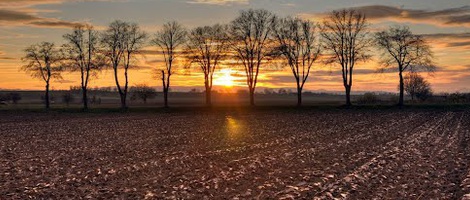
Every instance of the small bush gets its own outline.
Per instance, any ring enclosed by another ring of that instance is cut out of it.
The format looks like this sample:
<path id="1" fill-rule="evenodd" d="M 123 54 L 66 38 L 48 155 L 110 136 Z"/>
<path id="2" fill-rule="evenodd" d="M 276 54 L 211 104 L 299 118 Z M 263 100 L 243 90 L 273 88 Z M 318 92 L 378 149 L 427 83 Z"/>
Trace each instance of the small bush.
<path id="1" fill-rule="evenodd" d="M 433 95 L 432 90 L 429 88 L 424 88 L 424 89 L 419 91 L 415 93 L 416 98 L 421 101 L 425 101 L 432 97 Z"/>
<path id="2" fill-rule="evenodd" d="M 140 99 L 145 103 L 147 103 L 147 99 L 152 99 L 156 97 L 157 93 L 155 89 L 145 84 L 140 84 L 133 87 L 130 90 L 132 94 L 131 99 L 132 100 Z"/>
<path id="3" fill-rule="evenodd" d="M 371 104 L 375 104 L 379 102 L 379 100 L 378 96 L 374 93 L 368 92 L 361 96 L 357 99 L 357 103 L 362 105 Z"/>
<path id="4" fill-rule="evenodd" d="M 13 102 L 11 103 L 16 104 L 22 99 L 21 94 L 15 92 L 11 92 L 11 93 L 4 94 L 0 94 L 0 101 L 7 102 Z"/>
<path id="5" fill-rule="evenodd" d="M 394 95 L 390 96 L 390 97 L 389 101 L 395 104 L 396 102 L 400 102 L 399 101 L 400 96 L 398 95 Z"/>
<path id="6" fill-rule="evenodd" d="M 17 104 L 22 98 L 20 94 L 18 93 L 10 93 L 8 94 L 10 98 L 10 100 L 11 100 L 13 104 Z"/>
<path id="7" fill-rule="evenodd" d="M 470 103 L 470 93 L 460 93 L 456 92 L 458 93 L 453 93 L 446 95 L 446 101 L 449 103 Z"/>
<path id="8" fill-rule="evenodd" d="M 64 95 L 63 93 L 62 99 L 63 103 L 64 103 L 68 106 L 70 106 L 68 105 L 74 101 L 74 95 L 73 97 L 72 93 L 65 93 Z"/>

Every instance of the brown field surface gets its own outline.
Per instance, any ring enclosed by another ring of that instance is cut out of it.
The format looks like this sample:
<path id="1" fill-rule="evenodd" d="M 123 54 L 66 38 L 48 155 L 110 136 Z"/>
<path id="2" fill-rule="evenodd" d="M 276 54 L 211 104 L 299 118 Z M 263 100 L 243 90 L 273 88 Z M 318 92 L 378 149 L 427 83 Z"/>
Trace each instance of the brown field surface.
<path id="1" fill-rule="evenodd" d="M 245 108 L 232 109 L 158 110 L 154 112 L 76 113 L 15 111 L 0 112 L 0 199 L 69 199 L 73 198 L 110 199 L 118 198 L 125 199 L 147 198 L 152 199 L 320 199 L 344 198 L 355 199 L 459 199 L 470 192 L 470 112 L 467 108 L 455 109 L 438 108 L 420 109 L 283 109 L 279 108 L 252 110 Z"/>

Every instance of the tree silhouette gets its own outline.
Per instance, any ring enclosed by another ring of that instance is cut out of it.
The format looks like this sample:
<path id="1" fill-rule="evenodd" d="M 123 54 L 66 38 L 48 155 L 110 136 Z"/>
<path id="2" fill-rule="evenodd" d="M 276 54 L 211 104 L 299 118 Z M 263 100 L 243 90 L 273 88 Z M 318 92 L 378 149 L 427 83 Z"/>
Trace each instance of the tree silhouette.
<path id="1" fill-rule="evenodd" d="M 430 84 L 421 76 L 418 73 L 414 72 L 410 72 L 404 77 L 403 84 L 402 86 L 400 83 L 399 88 L 403 87 L 405 92 L 411 96 L 412 100 L 415 100 L 415 98 L 418 98 L 422 100 L 426 99 L 426 98 L 432 94 L 432 92 Z"/>
<path id="2" fill-rule="evenodd" d="M 96 76 L 96 73 L 101 70 L 105 63 L 105 59 L 103 55 L 99 53 L 98 45 L 99 41 L 98 32 L 94 30 L 92 26 L 79 25 L 75 27 L 72 33 L 66 34 L 62 37 L 68 42 L 64 45 L 65 57 L 68 61 L 66 64 L 66 68 L 71 71 L 80 73 L 80 79 L 81 83 L 80 87 L 82 91 L 82 100 L 84 109 L 88 109 L 88 97 L 87 97 L 89 81 L 92 76 Z"/>
<path id="3" fill-rule="evenodd" d="M 46 85 L 45 88 L 45 103 L 46 109 L 50 109 L 50 99 L 49 94 L 50 82 L 52 78 L 58 79 L 62 79 L 61 73 L 63 70 L 61 63 L 63 59 L 59 50 L 55 48 L 54 43 L 46 42 L 41 42 L 43 43 L 33 45 L 29 47 L 24 50 L 26 54 L 22 59 L 23 61 L 28 63 L 26 65 L 22 66 L 22 70 L 30 74 L 33 78 L 37 78 L 44 81 Z"/>
<path id="4" fill-rule="evenodd" d="M 163 89 L 164 97 L 164 106 L 168 108 L 168 93 L 170 89 L 170 78 L 173 72 L 174 63 L 177 58 L 181 53 L 177 51 L 185 42 L 187 33 L 183 26 L 176 22 L 172 21 L 164 24 L 162 29 L 156 33 L 154 37 L 151 42 L 158 47 L 164 57 L 165 65 L 163 69 L 161 69 L 161 77 Z"/>
<path id="5" fill-rule="evenodd" d="M 405 91 L 403 72 L 407 71 L 407 70 L 412 72 L 423 69 L 429 71 L 434 71 L 435 67 L 433 63 L 433 56 L 429 46 L 423 38 L 422 36 L 413 34 L 407 26 L 394 26 L 396 27 L 391 27 L 387 30 L 376 33 L 376 40 L 378 48 L 384 51 L 381 62 L 384 66 L 383 70 L 390 68 L 397 68 L 399 73 L 399 84 L 400 96 L 398 106 L 404 106 L 404 89 Z"/>
<path id="6" fill-rule="evenodd" d="M 150 99 L 154 98 L 157 94 L 156 90 L 153 88 L 145 84 L 139 84 L 131 88 L 131 90 L 132 94 L 131 99 L 140 99 L 146 104 L 148 99 Z"/>
<path id="7" fill-rule="evenodd" d="M 123 22 L 118 20 L 111 23 L 108 28 L 103 34 L 101 42 L 104 48 L 103 50 L 111 63 L 114 73 L 114 77 L 118 92 L 120 96 L 121 102 L 121 108 L 127 108 L 127 103 L 126 103 L 128 91 L 128 71 L 131 66 L 131 62 L 134 58 L 135 54 L 139 53 L 139 50 L 144 46 L 145 40 L 147 36 L 145 32 L 141 31 L 138 25 L 134 23 Z M 121 65 L 124 70 L 124 87 L 121 87 L 121 84 L 119 80 L 118 70 Z"/>
<path id="8" fill-rule="evenodd" d="M 238 17 L 230 23 L 230 32 L 229 30 L 231 43 L 230 45 L 235 54 L 235 58 L 243 64 L 249 90 L 250 100 L 250 105 L 254 106 L 254 95 L 258 79 L 259 71 L 262 64 L 268 60 L 270 52 L 269 44 L 271 41 L 269 37 L 271 32 L 274 18 L 271 12 L 264 10 L 257 10 L 249 9 L 251 10 L 242 11 Z"/>
<path id="9" fill-rule="evenodd" d="M 297 18 L 288 17 L 286 18 L 277 18 L 275 21 L 273 34 L 277 42 L 276 53 L 285 58 L 296 80 L 297 93 L 298 99 L 297 105 L 301 107 L 302 101 L 302 91 L 305 83 L 310 75 L 310 71 L 312 66 L 318 58 L 320 53 L 320 44 L 317 36 L 316 25 L 310 21 Z"/>
<path id="10" fill-rule="evenodd" d="M 332 64 L 338 64 L 341 66 L 343 83 L 345 89 L 346 99 L 346 105 L 348 106 L 352 105 L 350 95 L 353 82 L 353 69 L 358 62 L 364 62 L 370 59 L 371 57 L 368 53 L 372 42 L 368 35 L 368 24 L 365 15 L 353 9 L 343 9 L 345 10 L 334 11 L 327 17 L 323 23 L 321 34 L 323 38 L 323 42 L 325 51 L 325 55 L 330 55 L 326 58 L 326 62 Z"/>
<path id="11" fill-rule="evenodd" d="M 227 31 L 225 26 L 220 25 L 216 24 L 218 25 L 210 26 L 198 27 L 190 31 L 188 38 L 187 49 L 187 53 L 186 57 L 190 60 L 192 64 L 199 66 L 201 70 L 204 74 L 204 81 L 206 96 L 206 105 L 209 106 L 212 104 L 211 97 L 213 82 L 213 75 L 215 71 L 220 65 L 222 60 L 226 58 L 228 48 L 228 44 Z"/>

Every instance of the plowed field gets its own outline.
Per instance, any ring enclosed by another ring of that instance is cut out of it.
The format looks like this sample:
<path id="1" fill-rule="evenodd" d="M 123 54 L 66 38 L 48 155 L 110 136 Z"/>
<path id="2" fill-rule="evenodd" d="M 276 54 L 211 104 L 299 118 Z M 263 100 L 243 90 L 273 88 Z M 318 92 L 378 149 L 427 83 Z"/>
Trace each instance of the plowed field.
<path id="1" fill-rule="evenodd" d="M 137 198 L 160 199 L 329 199 L 335 198 L 348 199 L 460 199 L 470 192 L 470 110 L 429 109 L 381 110 L 348 110 L 344 109 L 320 110 L 276 110 L 252 111 L 234 110 L 187 112 L 70 114 L 60 113 L 0 113 L 0 199 L 52 198 L 57 199 L 84 198 L 112 199 L 116 198 L 133 199 Z"/>

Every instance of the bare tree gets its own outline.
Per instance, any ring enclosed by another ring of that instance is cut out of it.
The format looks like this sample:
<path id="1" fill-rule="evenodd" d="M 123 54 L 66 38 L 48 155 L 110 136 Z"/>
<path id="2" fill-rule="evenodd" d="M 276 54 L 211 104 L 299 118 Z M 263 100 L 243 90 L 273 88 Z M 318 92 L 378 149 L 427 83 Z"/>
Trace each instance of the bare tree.
<path id="1" fill-rule="evenodd" d="M 341 66 L 343 82 L 345 88 L 346 98 L 346 105 L 348 106 L 352 105 L 350 96 L 353 83 L 353 70 L 356 64 L 360 62 L 364 62 L 370 59 L 371 57 L 368 52 L 372 42 L 369 37 L 368 26 L 365 15 L 353 9 L 345 9 L 338 11 L 334 11 L 324 20 L 321 33 L 323 40 L 324 48 L 327 56 L 331 56 L 326 58 L 326 62 L 331 64 L 335 63 Z"/>
<path id="2" fill-rule="evenodd" d="M 124 100 L 125 100 L 127 96 L 128 82 L 128 70 L 132 67 L 131 65 L 137 54 L 139 54 L 141 49 L 142 49 L 146 42 L 147 38 L 147 34 L 143 31 L 140 28 L 137 24 L 133 23 L 129 24 L 129 25 L 125 40 L 125 46 L 124 57 L 123 57 L 126 81 L 125 84 L 125 93 Z"/>
<path id="3" fill-rule="evenodd" d="M 104 57 L 99 52 L 98 45 L 99 41 L 98 32 L 94 30 L 92 26 L 79 25 L 75 27 L 72 33 L 66 34 L 62 37 L 68 42 L 64 46 L 65 53 L 65 57 L 68 61 L 66 64 L 67 69 L 73 72 L 80 72 L 80 76 L 81 84 L 83 108 L 88 110 L 88 99 L 87 95 L 89 82 L 91 77 L 96 76 L 96 73 L 105 65 L 105 61 Z"/>
<path id="4" fill-rule="evenodd" d="M 22 70 L 30 74 L 32 77 L 40 79 L 44 81 L 46 85 L 45 88 L 45 103 L 46 109 L 50 109 L 50 99 L 49 94 L 50 82 L 52 78 L 60 79 L 62 78 L 61 73 L 64 70 L 61 64 L 62 58 L 60 51 L 56 49 L 54 43 L 42 42 L 43 43 L 33 45 L 29 47 L 24 50 L 26 54 L 21 60 L 28 63 L 22 67 Z"/>
<path id="5" fill-rule="evenodd" d="M 259 74 L 260 66 L 269 59 L 269 55 L 271 50 L 269 47 L 271 41 L 269 36 L 272 29 L 273 19 L 274 19 L 273 14 L 265 10 L 257 10 L 249 9 L 251 10 L 242 11 L 238 17 L 230 23 L 230 36 L 231 46 L 233 49 L 236 59 L 243 64 L 250 96 L 250 105 L 254 105 L 254 96 Z"/>
<path id="6" fill-rule="evenodd" d="M 226 27 L 218 24 L 217 25 L 211 26 L 198 27 L 190 31 L 188 36 L 187 51 L 186 57 L 189 59 L 192 64 L 196 64 L 201 70 L 204 74 L 204 81 L 206 96 L 206 105 L 209 106 L 212 104 L 211 97 L 213 82 L 213 75 L 215 71 L 222 61 L 226 58 L 228 47 L 228 40 L 227 36 Z"/>
<path id="7" fill-rule="evenodd" d="M 170 78 L 173 72 L 174 63 L 177 58 L 181 53 L 177 51 L 185 42 L 187 33 L 184 27 L 178 23 L 174 21 L 164 24 L 162 29 L 156 33 L 152 41 L 151 42 L 158 47 L 164 57 L 165 65 L 163 69 L 161 69 L 161 78 L 163 87 L 164 99 L 164 106 L 168 108 L 168 94 L 170 87 Z"/>
<path id="8" fill-rule="evenodd" d="M 152 87 L 149 86 L 145 84 L 139 84 L 131 88 L 131 90 L 132 94 L 131 99 L 135 100 L 136 99 L 140 99 L 146 104 L 148 99 L 150 99 L 154 98 L 157 94 L 156 90 Z"/>
<path id="9" fill-rule="evenodd" d="M 403 72 L 407 71 L 407 70 L 412 72 L 418 70 L 434 71 L 435 67 L 433 64 L 433 56 L 429 46 L 423 38 L 422 36 L 413 34 L 407 26 L 394 26 L 396 27 L 391 27 L 387 30 L 376 33 L 376 38 L 377 46 L 384 52 L 381 63 L 385 66 L 382 70 L 393 68 L 398 69 L 400 81 L 399 84 L 400 96 L 398 106 L 404 106 L 404 81 Z"/>
<path id="10" fill-rule="evenodd" d="M 302 101 L 302 91 L 305 83 L 309 77 L 311 68 L 319 56 L 321 47 L 317 36 L 316 25 L 310 21 L 297 18 L 288 17 L 286 18 L 276 19 L 275 21 L 273 34 L 277 41 L 276 52 L 280 55 L 285 58 L 296 80 L 297 93 L 298 99 L 297 105 L 301 107 Z"/>
<path id="11" fill-rule="evenodd" d="M 127 108 L 127 103 L 126 103 L 128 91 L 128 72 L 131 66 L 131 62 L 134 58 L 135 54 L 139 53 L 139 51 L 143 46 L 145 42 L 146 37 L 146 33 L 140 30 L 139 26 L 134 23 L 129 23 L 117 20 L 111 23 L 108 28 L 104 33 L 102 37 L 102 42 L 106 55 L 110 61 L 114 72 L 114 76 L 117 89 L 120 95 L 121 102 L 121 106 L 123 109 Z M 118 70 L 121 65 L 124 70 L 124 87 L 122 87 L 119 78 Z"/>
<path id="12" fill-rule="evenodd" d="M 414 101 L 416 97 L 422 100 L 425 99 L 432 94 L 432 92 L 430 84 L 421 76 L 418 73 L 414 72 L 409 72 L 404 78 L 403 85 L 400 84 L 398 87 L 403 87 L 406 93 L 411 96 L 412 100 Z"/>

